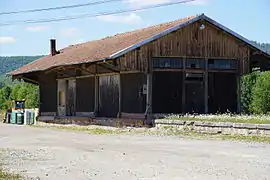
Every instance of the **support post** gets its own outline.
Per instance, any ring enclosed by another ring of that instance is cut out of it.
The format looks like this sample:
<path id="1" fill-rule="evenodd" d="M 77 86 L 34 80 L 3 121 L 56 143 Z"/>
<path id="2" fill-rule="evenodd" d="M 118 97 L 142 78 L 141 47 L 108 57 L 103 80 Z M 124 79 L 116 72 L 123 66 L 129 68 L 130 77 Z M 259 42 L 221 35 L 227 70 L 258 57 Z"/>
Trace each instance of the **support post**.
<path id="1" fill-rule="evenodd" d="M 208 83 L 208 58 L 205 58 L 205 69 L 204 84 L 204 92 L 205 90 L 204 95 L 204 99 L 205 103 L 204 101 L 205 109 L 205 114 L 208 114 L 209 111 L 208 106 L 208 86 L 209 88 Z"/>
<path id="2" fill-rule="evenodd" d="M 185 114 L 185 109 L 186 95 L 186 90 L 185 81 L 186 71 L 185 73 L 186 67 L 186 59 L 184 56 L 183 61 L 183 67 L 182 82 L 182 114 Z"/>
<path id="3" fill-rule="evenodd" d="M 94 112 L 94 116 L 98 116 L 99 112 L 99 76 L 97 76 L 97 65 L 95 65 L 96 72 L 95 73 L 95 103 Z"/>
<path id="4" fill-rule="evenodd" d="M 119 78 L 118 86 L 119 96 L 119 105 L 118 116 L 117 114 L 118 118 L 121 118 L 122 106 L 122 92 L 121 79 L 121 75 L 120 72 L 118 76 Z"/>
<path id="5" fill-rule="evenodd" d="M 236 77 L 237 75 L 236 79 L 237 93 L 236 91 L 237 95 L 237 113 L 241 113 L 241 97 L 240 92 L 241 94 L 240 85 L 240 78 L 242 73 L 241 70 L 242 68 L 240 67 L 241 65 L 240 61 L 238 59 L 237 64 L 237 70 Z"/>
<path id="6" fill-rule="evenodd" d="M 146 118 L 146 123 L 147 125 L 151 125 L 153 124 L 152 121 L 152 89 L 153 73 L 153 68 L 152 59 L 152 55 L 149 55 L 150 59 L 148 60 L 148 64 L 147 81 L 147 89 L 146 106 L 146 114 L 145 112 Z"/>
<path id="7" fill-rule="evenodd" d="M 240 90 L 241 92 L 240 87 L 240 74 L 239 73 L 235 74 L 237 75 L 236 79 L 237 77 L 237 113 L 241 113 L 241 95 L 239 94 L 241 94 Z"/>
<path id="8" fill-rule="evenodd" d="M 147 92 L 146 107 L 146 115 L 147 119 L 146 122 L 147 124 L 151 124 L 152 122 L 152 72 L 148 72 L 150 73 L 147 73 Z"/>

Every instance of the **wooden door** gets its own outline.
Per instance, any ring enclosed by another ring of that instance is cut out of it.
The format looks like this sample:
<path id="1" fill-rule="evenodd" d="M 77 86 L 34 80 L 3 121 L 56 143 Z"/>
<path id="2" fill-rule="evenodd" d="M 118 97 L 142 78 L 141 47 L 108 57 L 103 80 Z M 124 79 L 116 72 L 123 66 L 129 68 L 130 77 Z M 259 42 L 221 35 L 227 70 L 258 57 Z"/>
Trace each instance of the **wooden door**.
<path id="1" fill-rule="evenodd" d="M 153 106 L 153 112 L 156 113 L 181 113 L 182 109 L 182 72 L 154 72 L 153 81 L 153 98 L 152 102 Z"/>
<path id="2" fill-rule="evenodd" d="M 66 108 L 67 116 L 75 116 L 76 114 L 76 107 L 75 109 L 76 105 L 76 80 L 68 80 L 67 89 L 67 103 Z"/>
<path id="3" fill-rule="evenodd" d="M 58 113 L 57 111 L 58 116 L 66 116 L 66 100 L 67 94 L 66 96 L 67 88 L 67 80 L 58 80 L 57 88 L 58 90 L 58 104 L 57 109 Z"/>
<path id="4" fill-rule="evenodd" d="M 188 113 L 204 113 L 205 109 L 204 92 L 205 92 L 204 85 L 204 78 L 203 73 L 186 73 L 185 86 L 185 112 Z"/>
<path id="5" fill-rule="evenodd" d="M 113 75 L 111 76 L 100 76 L 99 84 L 100 86 L 99 91 L 100 89 L 99 96 L 99 107 L 100 109 L 99 116 L 106 117 L 117 117 L 118 112 L 119 108 L 119 75 Z"/>

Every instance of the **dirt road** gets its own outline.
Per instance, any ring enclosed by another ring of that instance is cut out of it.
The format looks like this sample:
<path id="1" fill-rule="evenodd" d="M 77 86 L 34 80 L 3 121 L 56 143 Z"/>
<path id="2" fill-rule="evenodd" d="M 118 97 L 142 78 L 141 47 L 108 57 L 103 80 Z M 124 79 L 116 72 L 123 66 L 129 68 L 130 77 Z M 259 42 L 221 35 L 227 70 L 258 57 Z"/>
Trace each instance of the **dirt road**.
<path id="1" fill-rule="evenodd" d="M 270 144 L 249 143 L 209 140 L 194 140 L 178 137 L 165 137 L 134 135 L 93 135 L 48 129 L 19 126 L 0 124 L 0 164 L 6 169 L 35 179 L 64 180 L 77 180 L 92 179 L 109 180 L 113 179 L 122 180 L 187 180 L 191 179 L 206 180 L 214 180 L 218 179 L 225 180 L 245 179 L 260 180 L 270 180 Z"/>

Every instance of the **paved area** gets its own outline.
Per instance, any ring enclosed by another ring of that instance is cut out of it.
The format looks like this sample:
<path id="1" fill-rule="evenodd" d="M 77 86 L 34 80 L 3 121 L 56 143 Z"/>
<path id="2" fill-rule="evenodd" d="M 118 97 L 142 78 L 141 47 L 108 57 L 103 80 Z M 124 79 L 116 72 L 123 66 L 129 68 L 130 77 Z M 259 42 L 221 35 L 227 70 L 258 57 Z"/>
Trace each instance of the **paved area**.
<path id="1" fill-rule="evenodd" d="M 37 179 L 62 180 L 82 180 L 86 179 L 115 180 L 187 180 L 191 179 L 206 180 L 214 180 L 218 179 L 225 180 L 247 179 L 256 180 L 270 180 L 270 144 L 248 143 L 211 140 L 194 140 L 178 137 L 165 137 L 134 135 L 93 135 L 41 128 L 36 128 L 12 125 L 0 124 L 0 164 L 6 169 L 12 172 L 16 172 L 29 177 Z"/>

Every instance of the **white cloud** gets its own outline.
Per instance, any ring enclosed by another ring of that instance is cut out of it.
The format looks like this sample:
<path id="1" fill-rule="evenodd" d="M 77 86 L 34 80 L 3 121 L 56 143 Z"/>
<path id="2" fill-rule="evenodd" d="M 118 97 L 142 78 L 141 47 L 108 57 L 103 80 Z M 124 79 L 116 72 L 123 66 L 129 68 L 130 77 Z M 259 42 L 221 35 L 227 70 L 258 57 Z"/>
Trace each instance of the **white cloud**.
<path id="1" fill-rule="evenodd" d="M 28 31 L 34 32 L 38 32 L 43 31 L 49 29 L 49 27 L 47 26 L 30 26 L 26 28 Z"/>
<path id="2" fill-rule="evenodd" d="M 178 2 L 183 2 L 183 3 L 187 0 L 128 0 L 127 4 L 128 3 L 131 6 L 135 8 L 144 7 L 154 5 L 169 3 Z M 195 0 L 191 2 L 186 2 L 186 4 L 201 5 L 207 4 L 209 0 Z"/>
<path id="3" fill-rule="evenodd" d="M 103 21 L 116 23 L 131 24 L 137 24 L 141 22 L 142 21 L 141 17 L 134 13 L 132 13 L 128 15 L 108 15 L 96 17 L 100 20 Z"/>
<path id="4" fill-rule="evenodd" d="M 205 5 L 209 3 L 209 0 L 194 0 L 196 1 L 189 2 L 186 4 L 197 5 Z"/>
<path id="5" fill-rule="evenodd" d="M 0 44 L 2 44 L 15 43 L 16 41 L 17 40 L 13 37 L 0 37 Z"/>
<path id="6" fill-rule="evenodd" d="M 70 37 L 75 35 L 79 33 L 79 30 L 76 28 L 67 28 L 65 29 L 64 29 L 61 31 L 61 35 L 66 37 Z"/>

